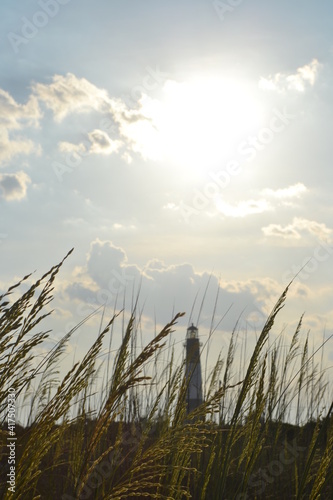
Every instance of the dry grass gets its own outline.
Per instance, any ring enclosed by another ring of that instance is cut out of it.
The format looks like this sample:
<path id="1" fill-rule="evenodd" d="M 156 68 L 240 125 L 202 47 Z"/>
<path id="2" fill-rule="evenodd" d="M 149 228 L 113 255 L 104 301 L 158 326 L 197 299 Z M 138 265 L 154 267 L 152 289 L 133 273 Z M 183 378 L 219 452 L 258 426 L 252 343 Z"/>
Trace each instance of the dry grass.
<path id="1" fill-rule="evenodd" d="M 138 330 L 136 306 L 123 332 L 122 343 L 114 363 L 98 363 L 102 348 L 109 334 L 119 324 L 119 314 L 114 315 L 101 331 L 83 359 L 75 364 L 62 379 L 58 379 L 66 345 L 79 325 L 64 336 L 37 366 L 33 364 L 37 347 L 48 338 L 49 332 L 37 331 L 40 322 L 51 313 L 46 311 L 52 299 L 54 281 L 63 261 L 43 276 L 15 301 L 10 302 L 13 291 L 17 292 L 29 277 L 16 284 L 0 297 L 0 359 L 1 473 L 0 498 L 14 498 L 7 485 L 8 435 L 7 420 L 8 388 L 13 388 L 20 403 L 31 405 L 26 428 L 17 427 L 15 499 L 120 499 L 143 498 L 174 499 L 192 498 L 197 499 L 328 498 L 333 496 L 332 479 L 333 435 L 332 404 L 323 416 L 315 413 L 330 397 L 323 370 L 314 363 L 314 353 L 309 353 L 308 342 L 300 343 L 301 319 L 287 351 L 282 348 L 282 337 L 271 349 L 267 343 L 277 315 L 283 307 L 289 287 L 284 291 L 262 329 L 244 376 L 233 384 L 230 377 L 235 357 L 236 333 L 232 335 L 226 359 L 220 356 L 205 385 L 206 401 L 190 415 L 186 415 L 184 365 L 176 366 L 172 347 L 168 346 L 169 358 L 163 369 L 158 361 L 181 314 L 177 314 L 138 355 L 134 355 Z M 100 391 L 100 405 L 93 406 L 96 376 L 103 368 L 105 381 Z M 291 405 L 296 400 L 295 426 L 288 422 Z M 305 411 L 308 423 L 301 425 Z M 37 383 L 32 396 L 32 382 Z"/>

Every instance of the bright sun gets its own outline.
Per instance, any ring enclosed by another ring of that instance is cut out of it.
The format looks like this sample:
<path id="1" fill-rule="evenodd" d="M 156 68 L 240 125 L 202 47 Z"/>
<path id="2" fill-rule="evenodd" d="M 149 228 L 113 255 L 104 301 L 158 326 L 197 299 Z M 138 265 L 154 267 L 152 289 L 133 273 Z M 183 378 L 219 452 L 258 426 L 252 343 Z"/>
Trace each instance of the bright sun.
<path id="1" fill-rule="evenodd" d="M 160 101 L 144 95 L 141 100 L 142 112 L 148 119 L 151 124 L 136 131 L 140 134 L 140 143 L 150 143 L 147 156 L 163 157 L 177 166 L 189 167 L 193 170 L 202 171 L 219 163 L 234 151 L 238 141 L 244 140 L 244 135 L 257 128 L 261 120 L 260 107 L 245 85 L 227 79 L 207 78 L 195 78 L 189 81 L 181 83 L 173 81 L 166 81 L 163 90 L 163 97 Z"/>

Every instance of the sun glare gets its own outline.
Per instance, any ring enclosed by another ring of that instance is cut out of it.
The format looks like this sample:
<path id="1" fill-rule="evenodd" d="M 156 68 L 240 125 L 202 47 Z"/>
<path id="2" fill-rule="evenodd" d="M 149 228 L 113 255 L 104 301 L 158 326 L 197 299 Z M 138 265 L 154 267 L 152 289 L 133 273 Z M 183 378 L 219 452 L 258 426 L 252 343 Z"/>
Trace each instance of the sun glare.
<path id="1" fill-rule="evenodd" d="M 163 156 L 174 164 L 185 167 L 189 167 L 193 170 L 204 170 L 217 164 L 233 153 L 238 141 L 243 140 L 244 136 L 258 127 L 261 119 L 260 107 L 245 85 L 232 81 L 219 78 L 197 78 L 186 82 L 166 81 L 163 90 L 163 96 L 162 100 L 152 99 L 144 96 L 141 102 L 144 114 L 150 118 L 154 131 L 156 149 L 159 148 Z"/>

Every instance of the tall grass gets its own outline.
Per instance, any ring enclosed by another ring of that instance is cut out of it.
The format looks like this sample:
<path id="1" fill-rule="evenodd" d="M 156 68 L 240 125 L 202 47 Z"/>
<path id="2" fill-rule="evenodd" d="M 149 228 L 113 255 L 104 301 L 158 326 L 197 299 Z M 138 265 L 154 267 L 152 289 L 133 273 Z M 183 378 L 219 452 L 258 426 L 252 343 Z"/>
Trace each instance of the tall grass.
<path id="1" fill-rule="evenodd" d="M 282 335 L 270 345 L 269 341 L 277 316 L 283 307 L 289 287 L 285 289 L 268 318 L 259 336 L 248 364 L 236 380 L 233 374 L 237 342 L 237 325 L 232 334 L 226 358 L 220 355 L 205 382 L 205 402 L 190 414 L 186 414 L 186 392 L 188 380 L 185 376 L 184 363 L 176 363 L 171 335 L 183 313 L 179 313 L 138 353 L 138 337 L 142 346 L 140 313 L 136 302 L 126 324 L 124 311 L 116 312 L 101 330 L 81 361 L 76 362 L 61 379 L 60 374 L 67 344 L 79 325 L 64 335 L 39 363 L 35 362 L 37 349 L 47 340 L 50 332 L 39 331 L 40 323 L 49 315 L 55 278 L 61 267 L 63 260 L 40 278 L 15 300 L 9 301 L 32 276 L 27 276 L 0 297 L 0 414 L 1 418 L 0 487 L 1 498 L 14 498 L 7 484 L 8 460 L 8 390 L 15 391 L 18 411 L 28 405 L 28 417 L 24 427 L 16 426 L 15 499 L 121 499 L 144 498 L 179 499 L 312 498 L 329 498 L 333 496 L 332 477 L 333 438 L 332 397 L 322 363 L 318 364 L 314 352 L 310 353 L 308 338 L 301 344 L 302 317 L 287 349 Z M 122 333 L 122 343 L 113 362 L 111 355 L 111 338 L 117 331 Z M 108 359 L 101 364 L 100 357 L 105 344 L 109 351 Z M 212 320 L 209 340 L 214 329 Z M 291 406 L 297 407 L 293 416 Z M 326 407 L 325 414 L 318 409 Z"/>

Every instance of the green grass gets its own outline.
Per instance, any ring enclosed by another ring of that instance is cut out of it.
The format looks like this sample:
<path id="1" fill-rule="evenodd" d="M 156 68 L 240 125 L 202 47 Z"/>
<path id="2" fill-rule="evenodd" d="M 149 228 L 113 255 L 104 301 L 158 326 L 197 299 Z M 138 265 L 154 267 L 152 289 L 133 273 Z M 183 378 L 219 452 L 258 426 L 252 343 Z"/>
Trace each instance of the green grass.
<path id="1" fill-rule="evenodd" d="M 225 360 L 221 352 L 215 367 L 205 381 L 205 402 L 190 415 L 186 415 L 184 365 L 175 363 L 175 353 L 168 340 L 182 314 L 177 314 L 137 355 L 137 340 L 140 335 L 140 315 L 135 305 L 126 325 L 124 312 L 116 313 L 96 335 L 96 339 L 82 359 L 74 364 L 64 376 L 60 377 L 67 345 L 79 325 L 66 334 L 40 362 L 36 364 L 36 352 L 47 340 L 50 332 L 41 330 L 43 320 L 49 316 L 55 278 L 61 267 L 63 260 L 19 296 L 19 291 L 31 277 L 27 276 L 0 297 L 0 467 L 0 498 L 35 499 L 120 499 L 143 498 L 178 499 L 302 499 L 333 498 L 333 426 L 331 396 L 323 367 L 315 361 L 315 353 L 310 353 L 308 342 L 301 344 L 302 317 L 287 349 L 281 335 L 270 347 L 269 341 L 275 321 L 285 302 L 289 286 L 282 294 L 263 327 L 247 366 L 237 379 L 233 376 L 237 341 L 236 327 L 232 335 Z M 25 427 L 15 426 L 15 494 L 8 490 L 8 402 L 9 388 L 16 393 L 17 412 L 27 407 L 28 415 Z M 123 340 L 114 361 L 99 362 L 104 344 L 111 346 L 111 335 L 120 328 Z M 297 409 L 291 422 L 291 404 Z M 317 410 L 326 406 L 325 414 Z M 168 361 L 162 362 L 166 352 Z"/>

